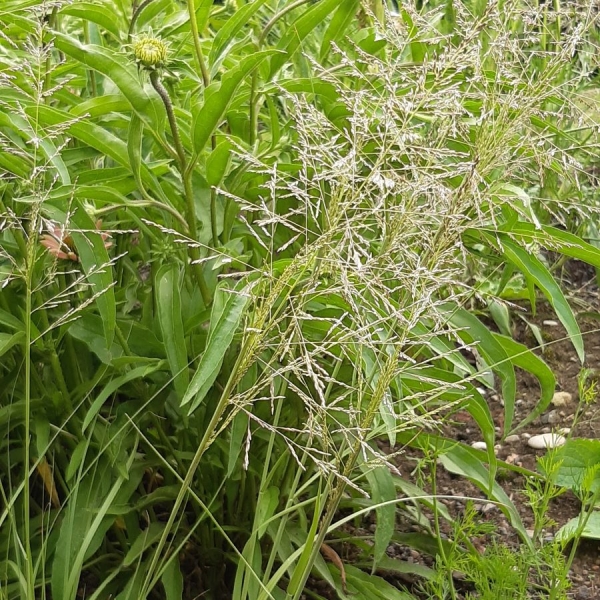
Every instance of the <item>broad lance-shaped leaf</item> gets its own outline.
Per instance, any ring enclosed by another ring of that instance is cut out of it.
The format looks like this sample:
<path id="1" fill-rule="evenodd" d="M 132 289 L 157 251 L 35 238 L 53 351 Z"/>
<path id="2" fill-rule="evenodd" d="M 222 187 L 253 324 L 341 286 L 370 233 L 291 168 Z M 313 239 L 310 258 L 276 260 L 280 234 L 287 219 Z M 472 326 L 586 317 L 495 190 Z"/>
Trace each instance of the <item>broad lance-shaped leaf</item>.
<path id="1" fill-rule="evenodd" d="M 55 125 L 69 123 L 67 130 L 68 134 L 94 149 L 111 158 L 124 167 L 132 168 L 129 157 L 128 148 L 124 141 L 106 129 L 82 117 L 74 120 L 72 114 L 47 106 L 36 107 L 32 106 L 27 108 L 27 113 L 37 112 L 47 125 Z M 140 167 L 141 177 L 147 187 L 163 201 L 169 203 L 155 176 L 143 161 Z"/>
<path id="2" fill-rule="evenodd" d="M 377 568 L 378 563 L 382 560 L 394 534 L 396 521 L 396 505 L 389 502 L 397 498 L 397 494 L 393 478 L 388 468 L 384 466 L 379 466 L 372 469 L 364 465 L 364 471 L 369 484 L 369 489 L 371 498 L 376 507 L 376 526 L 374 542 L 374 560 L 373 569 Z"/>
<path id="3" fill-rule="evenodd" d="M 236 10 L 233 14 L 218 31 L 214 38 L 210 52 L 208 57 L 208 61 L 213 71 L 218 63 L 220 57 L 227 47 L 234 42 L 236 36 L 267 0 L 255 0 Z"/>
<path id="4" fill-rule="evenodd" d="M 272 58 L 270 66 L 270 79 L 299 48 L 305 39 L 312 31 L 323 23 L 327 18 L 340 4 L 340 0 L 322 0 L 307 9 L 304 13 L 288 26 L 277 47 L 285 52 Z"/>
<path id="5" fill-rule="evenodd" d="M 149 95 L 141 84 L 132 60 L 128 61 L 126 57 L 106 48 L 95 45 L 86 45 L 71 37 L 54 31 L 54 47 L 112 80 L 129 102 L 133 109 L 144 122 L 157 132 L 163 132 L 166 113 L 157 95 Z"/>
<path id="6" fill-rule="evenodd" d="M 174 380 L 175 388 L 179 396 L 183 397 L 188 387 L 189 381 L 187 352 L 183 326 L 182 313 L 179 289 L 180 285 L 180 272 L 177 265 L 164 265 L 158 271 L 155 284 L 156 294 L 156 302 L 160 327 L 170 367 Z"/>
<path id="7" fill-rule="evenodd" d="M 495 338 L 503 347 L 509 356 L 511 361 L 514 365 L 523 369 L 534 375 L 538 380 L 541 390 L 540 400 L 534 410 L 529 413 L 527 417 L 520 422 L 513 431 L 520 429 L 534 420 L 545 411 L 551 401 L 554 394 L 556 383 L 556 379 L 553 372 L 544 361 L 525 346 L 506 336 L 495 334 Z"/>
<path id="8" fill-rule="evenodd" d="M 182 407 L 192 401 L 189 411 L 190 415 L 200 404 L 212 386 L 220 371 L 224 357 L 231 344 L 242 317 L 249 298 L 244 289 L 242 292 L 232 292 L 229 297 L 222 311 L 218 316 L 216 324 L 211 330 L 206 347 L 196 371 L 181 403 Z"/>
<path id="9" fill-rule="evenodd" d="M 503 347 L 495 338 L 493 333 L 476 317 L 464 309 L 448 302 L 443 308 L 448 317 L 448 321 L 459 329 L 458 334 L 469 342 L 477 341 L 477 350 L 483 357 L 491 369 L 499 375 L 502 383 L 502 394 L 505 405 L 505 433 L 510 430 L 514 414 L 514 409 L 516 390 L 516 377 L 514 368 L 508 355 Z"/>
<path id="10" fill-rule="evenodd" d="M 531 547 L 531 540 L 525 529 L 524 525 L 514 504 L 500 485 L 494 482 L 491 492 L 487 488 L 490 478 L 489 473 L 482 462 L 477 457 L 477 450 L 455 443 L 452 448 L 440 456 L 440 461 L 448 471 L 465 477 L 489 494 L 491 498 L 499 503 L 499 507 L 509 519 L 512 525 L 519 533 L 523 541 Z"/>
<path id="11" fill-rule="evenodd" d="M 430 395 L 439 394 L 439 401 L 448 403 L 467 410 L 476 422 L 487 447 L 490 478 L 489 484 L 491 489 L 495 476 L 498 462 L 494 452 L 495 438 L 495 424 L 488 403 L 469 380 L 449 370 L 432 367 L 420 366 L 413 371 L 409 369 L 402 374 L 402 382 L 411 392 Z"/>
<path id="12" fill-rule="evenodd" d="M 122 386 L 131 381 L 145 377 L 154 372 L 163 368 L 164 362 L 156 360 L 153 364 L 141 366 L 131 370 L 124 374 L 110 381 L 98 395 L 92 404 L 85 417 L 81 428 L 83 433 L 93 421 L 107 399 Z"/>
<path id="13" fill-rule="evenodd" d="M 554 309 L 559 319 L 565 328 L 582 364 L 585 359 L 584 345 L 579 327 L 571 309 L 557 282 L 549 271 L 539 259 L 531 254 L 505 234 L 497 233 L 496 238 L 501 243 L 502 252 L 506 259 L 513 263 L 524 275 L 528 281 L 533 282 L 543 293 Z"/>
<path id="14" fill-rule="evenodd" d="M 227 108 L 231 102 L 235 93 L 245 76 L 252 72 L 266 57 L 274 54 L 276 50 L 265 50 L 251 55 L 240 61 L 238 65 L 231 69 L 223 76 L 221 81 L 209 85 L 204 94 L 204 101 L 197 104 L 193 111 L 194 151 L 199 154 L 204 148 L 211 136 L 225 116 Z"/>
<path id="15" fill-rule="evenodd" d="M 104 6 L 87 2 L 71 3 L 60 8 L 60 13 L 81 18 L 84 23 L 88 21 L 98 24 L 113 35 L 119 40 L 121 30 L 126 27 L 125 23 L 119 21 L 119 13 Z"/>
<path id="16" fill-rule="evenodd" d="M 332 43 L 342 39 L 346 32 L 348 27 L 355 17 L 358 8 L 360 4 L 360 0 L 346 0 L 340 3 L 332 18 L 326 31 L 322 39 L 320 51 L 320 58 L 323 60 L 331 48 Z"/>
<path id="17" fill-rule="evenodd" d="M 527 243 L 536 242 L 551 250 L 588 263 L 600 269 L 600 250 L 573 233 L 563 231 L 553 227 L 544 225 L 539 229 L 530 223 L 518 222 L 512 225 L 509 231 L 512 236 L 522 240 Z"/>

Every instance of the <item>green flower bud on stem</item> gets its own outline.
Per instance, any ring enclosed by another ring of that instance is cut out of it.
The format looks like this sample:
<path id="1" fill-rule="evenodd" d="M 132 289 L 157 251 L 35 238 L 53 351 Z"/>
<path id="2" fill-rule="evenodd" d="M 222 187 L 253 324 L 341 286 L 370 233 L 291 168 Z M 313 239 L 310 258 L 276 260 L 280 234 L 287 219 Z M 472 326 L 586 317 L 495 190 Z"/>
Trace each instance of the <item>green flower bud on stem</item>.
<path id="1" fill-rule="evenodd" d="M 137 39 L 133 45 L 133 49 L 136 60 L 144 67 L 150 69 L 156 69 L 164 66 L 166 62 L 168 54 L 168 47 L 166 43 L 159 39 L 146 35 Z"/>

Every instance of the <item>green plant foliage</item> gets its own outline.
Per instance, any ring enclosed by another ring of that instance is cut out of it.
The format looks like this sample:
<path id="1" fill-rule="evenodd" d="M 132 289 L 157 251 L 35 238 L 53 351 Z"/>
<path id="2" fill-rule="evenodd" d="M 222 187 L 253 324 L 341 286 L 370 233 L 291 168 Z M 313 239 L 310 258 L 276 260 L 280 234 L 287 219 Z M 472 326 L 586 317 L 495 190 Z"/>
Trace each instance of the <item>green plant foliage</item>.
<path id="1" fill-rule="evenodd" d="M 460 598 L 456 575 L 461 572 L 480 598 L 510 597 L 526 599 L 535 587 L 554 600 L 565 598 L 567 566 L 563 541 L 595 534 L 597 493 L 595 441 L 572 440 L 537 473 L 497 460 L 496 439 L 528 425 L 548 408 L 557 378 L 537 351 L 512 338 L 514 319 L 510 300 L 548 303 L 583 361 L 586 356 L 577 318 L 560 278 L 561 261 L 574 257 L 600 269 L 600 255 L 591 225 L 598 201 L 591 174 L 598 141 L 597 113 L 580 105 L 594 71 L 589 57 L 599 41 L 587 3 L 576 1 L 555 18 L 549 3 L 419 2 L 386 3 L 381 0 L 186 0 L 60 2 L 5 0 L 0 12 L 0 599 L 18 600 L 38 598 L 295 600 L 320 596 L 319 578 L 340 598 Z M 437 495 L 437 472 L 442 468 L 471 482 L 504 513 L 522 542 L 512 554 L 501 544 L 480 555 L 471 538 L 491 534 L 471 508 L 459 519 Z M 558 485 L 578 491 L 583 501 L 582 518 L 567 526 L 557 544 L 540 545 L 547 505 Z M 525 477 L 536 523 L 531 537 L 498 475 L 509 470 Z M 464 410 L 486 447 L 478 451 L 443 435 L 441 422 Z M 515 415 L 519 369 L 533 375 L 541 387 L 536 407 L 521 421 Z M 395 543 L 431 556 L 431 565 L 405 563 L 389 554 Z M 416 460 L 415 477 L 398 473 L 394 452 L 405 450 Z M 504 407 L 502 430 L 488 402 L 488 392 L 501 393 Z"/>

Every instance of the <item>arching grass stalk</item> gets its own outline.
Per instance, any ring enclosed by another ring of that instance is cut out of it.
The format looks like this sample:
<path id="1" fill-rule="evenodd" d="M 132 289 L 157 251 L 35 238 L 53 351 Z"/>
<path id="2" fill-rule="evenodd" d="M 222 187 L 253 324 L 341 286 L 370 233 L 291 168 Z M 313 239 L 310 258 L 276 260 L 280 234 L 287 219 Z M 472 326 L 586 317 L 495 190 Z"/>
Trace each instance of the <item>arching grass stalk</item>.
<path id="1" fill-rule="evenodd" d="M 142 591 L 144 598 L 150 590 L 150 583 L 178 514 L 190 491 L 193 480 L 202 458 L 213 441 L 219 423 L 229 405 L 232 393 L 257 358 L 264 337 L 269 328 L 269 322 L 276 320 L 293 291 L 295 284 L 313 264 L 319 248 L 311 248 L 311 251 L 296 258 L 285 270 L 265 300 L 256 311 L 249 332 L 241 347 L 235 364 L 191 462 L 162 534 L 159 540 L 148 568 Z"/>
<path id="2" fill-rule="evenodd" d="M 330 526 L 336 513 L 346 487 L 346 483 L 353 471 L 363 448 L 363 440 L 358 437 L 352 449 L 350 456 L 343 466 L 342 477 L 339 477 L 329 497 L 329 501 L 326 506 L 325 513 L 319 525 L 319 531 L 314 541 L 307 540 L 306 546 L 288 586 L 286 600 L 299 600 L 302 594 L 312 568 L 317 558 Z M 387 359 L 383 367 L 358 431 L 369 431 L 384 399 L 387 391 L 396 375 L 396 368 L 400 355 L 400 349 L 398 345 Z"/>

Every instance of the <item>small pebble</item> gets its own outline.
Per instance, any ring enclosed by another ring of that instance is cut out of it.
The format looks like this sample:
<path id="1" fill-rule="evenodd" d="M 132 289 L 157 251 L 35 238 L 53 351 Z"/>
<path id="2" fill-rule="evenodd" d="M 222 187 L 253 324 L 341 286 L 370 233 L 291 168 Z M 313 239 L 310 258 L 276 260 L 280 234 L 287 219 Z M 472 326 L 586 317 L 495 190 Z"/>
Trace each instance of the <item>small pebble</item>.
<path id="1" fill-rule="evenodd" d="M 470 445 L 475 449 L 482 450 L 486 450 L 487 448 L 487 444 L 483 441 L 476 441 L 478 442 L 474 442 Z"/>
<path id="2" fill-rule="evenodd" d="M 557 410 L 552 410 L 547 414 L 542 416 L 541 421 L 543 423 L 549 424 L 553 425 L 558 423 L 561 419 L 559 414 Z"/>
<path id="3" fill-rule="evenodd" d="M 524 440 L 529 440 L 527 439 L 531 438 L 531 434 L 525 432 L 521 434 L 521 438 Z"/>
<path id="4" fill-rule="evenodd" d="M 563 427 L 565 428 L 560 428 L 558 431 L 558 433 L 564 436 L 568 435 L 571 433 L 571 429 L 567 427 Z"/>
<path id="5" fill-rule="evenodd" d="M 505 442 L 510 443 L 515 443 L 521 440 L 520 436 L 515 434 L 516 435 L 511 435 L 506 437 L 505 440 Z"/>
<path id="6" fill-rule="evenodd" d="M 570 405 L 572 402 L 572 393 L 560 391 L 555 393 L 552 399 L 552 404 L 556 407 L 562 407 Z"/>
<path id="7" fill-rule="evenodd" d="M 561 446 L 565 444 L 566 440 L 563 436 L 555 433 L 546 433 L 534 436 L 529 439 L 527 443 L 531 447 L 535 449 L 553 448 Z"/>
<path id="8" fill-rule="evenodd" d="M 553 320 L 544 320 L 542 324 L 545 326 L 550 327 L 556 327 L 560 324 L 557 321 Z"/>

